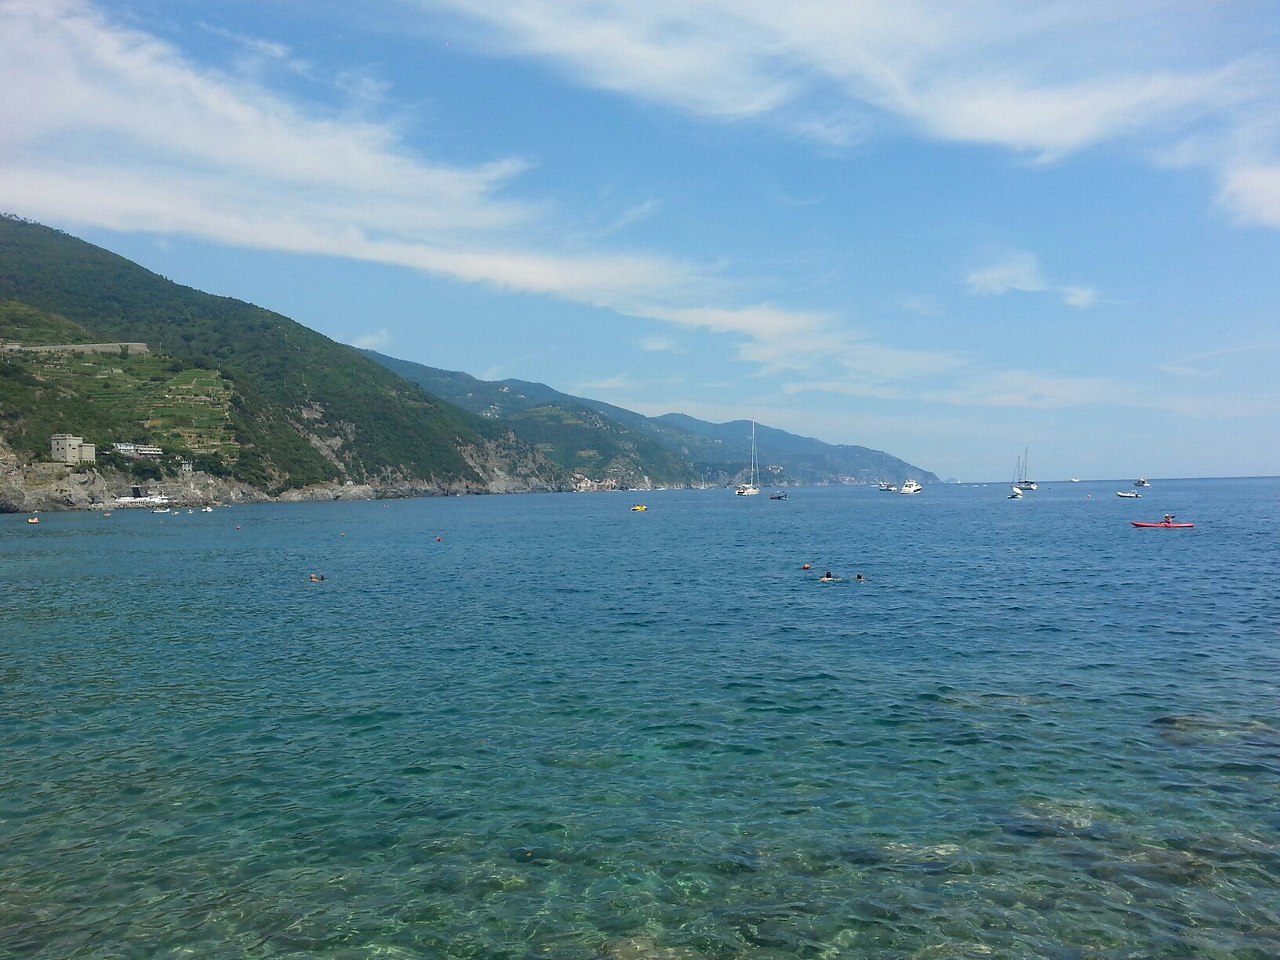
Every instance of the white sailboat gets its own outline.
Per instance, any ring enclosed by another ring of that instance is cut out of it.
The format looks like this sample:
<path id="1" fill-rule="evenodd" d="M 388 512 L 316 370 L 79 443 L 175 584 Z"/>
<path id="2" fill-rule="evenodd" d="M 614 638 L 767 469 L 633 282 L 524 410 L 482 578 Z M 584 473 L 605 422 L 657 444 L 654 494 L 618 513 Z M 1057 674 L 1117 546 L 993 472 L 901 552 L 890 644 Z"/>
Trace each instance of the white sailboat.
<path id="1" fill-rule="evenodd" d="M 750 472 L 749 479 L 746 484 L 740 484 L 734 492 L 739 496 L 754 496 L 760 493 L 758 482 L 758 465 L 756 445 L 756 422 L 752 420 L 752 438 Z"/>
<path id="2" fill-rule="evenodd" d="M 1029 461 L 1028 451 L 1024 449 L 1024 456 L 1019 459 L 1018 474 L 1015 486 L 1017 489 L 1025 491 L 1034 491 L 1038 489 L 1037 485 L 1034 481 L 1027 478 L 1027 473 Z"/>

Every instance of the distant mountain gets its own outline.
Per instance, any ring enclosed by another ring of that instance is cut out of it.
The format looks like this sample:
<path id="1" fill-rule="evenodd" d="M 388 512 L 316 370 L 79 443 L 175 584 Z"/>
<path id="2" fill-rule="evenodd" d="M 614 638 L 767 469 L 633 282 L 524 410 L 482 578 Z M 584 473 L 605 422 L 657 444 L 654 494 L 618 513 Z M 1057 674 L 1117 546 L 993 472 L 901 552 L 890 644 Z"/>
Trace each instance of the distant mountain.
<path id="1" fill-rule="evenodd" d="M 649 433 L 624 421 L 639 415 L 566 395 L 544 385 L 518 380 L 487 382 L 463 373 L 442 370 L 364 350 L 365 354 L 400 376 L 463 410 L 510 426 L 519 438 L 557 465 L 585 479 L 608 482 L 630 488 L 658 485 L 691 485 L 699 476 L 687 458 L 654 439 Z"/>
<path id="2" fill-rule="evenodd" d="M 176 454 L 220 461 L 231 475 L 258 488 L 277 492 L 310 484 L 355 482 L 420 489 L 559 489 L 566 474 L 519 442 L 504 424 L 464 412 L 399 377 L 356 351 L 278 314 L 244 302 L 180 286 L 114 254 L 44 225 L 0 216 L 0 339 L 21 344 L 135 342 L 148 344 L 150 360 L 126 356 L 102 369 L 31 351 L 0 351 L 4 388 L 0 435 L 26 456 L 47 455 L 49 431 L 78 433 L 101 446 L 123 439 L 149 440 Z M 200 381 L 191 371 L 203 371 L 208 411 L 217 414 L 203 427 L 190 427 L 190 415 L 175 416 L 161 387 L 171 379 Z"/>
<path id="3" fill-rule="evenodd" d="M 274 495 L 299 488 L 359 485 L 390 492 L 555 490 L 600 485 L 618 488 L 735 483 L 745 479 L 750 456 L 750 422 L 712 424 L 674 413 L 653 419 L 603 402 L 564 394 L 545 385 L 512 379 L 496 383 L 347 347 L 262 307 L 180 286 L 102 248 L 37 223 L 0 215 L 0 457 L 9 467 L 47 458 L 52 433 L 77 434 L 103 451 L 120 442 L 155 444 L 165 451 L 164 470 L 177 471 L 180 460 L 191 460 L 197 469 Z M 885 453 L 856 446 L 835 446 L 762 426 L 756 428 L 764 482 L 771 485 L 916 479 L 929 484 L 938 478 Z M 143 474 L 147 465 L 109 461 L 109 465 Z"/>
<path id="4" fill-rule="evenodd" d="M 564 468 L 598 478 L 612 470 L 620 477 L 645 476 L 658 483 L 699 483 L 730 484 L 745 479 L 750 460 L 751 421 L 715 424 L 674 413 L 653 418 L 606 403 L 561 393 L 546 385 L 519 380 L 483 381 L 464 373 L 447 371 L 366 351 L 367 355 L 433 394 L 467 411 L 509 423 L 518 435 Z M 763 482 L 769 485 L 891 481 L 896 484 L 910 476 L 925 484 L 941 482 L 936 475 L 883 452 L 860 446 L 829 444 L 758 424 L 756 432 Z"/>

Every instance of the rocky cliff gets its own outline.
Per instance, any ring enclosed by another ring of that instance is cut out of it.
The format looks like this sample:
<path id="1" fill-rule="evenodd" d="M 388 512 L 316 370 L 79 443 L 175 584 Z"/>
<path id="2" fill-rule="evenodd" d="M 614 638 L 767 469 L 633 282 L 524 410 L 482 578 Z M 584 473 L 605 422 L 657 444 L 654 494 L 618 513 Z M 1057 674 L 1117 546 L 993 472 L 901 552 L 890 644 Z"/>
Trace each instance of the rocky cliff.
<path id="1" fill-rule="evenodd" d="M 0 513 L 76 510 L 113 509 L 153 505 L 133 500 L 139 491 L 181 507 L 257 502 L 292 502 L 334 500 L 362 500 L 492 493 L 555 492 L 572 489 L 564 471 L 529 451 L 512 436 L 465 447 L 462 454 L 481 480 L 393 478 L 374 483 L 334 481 L 287 490 L 275 497 L 242 482 L 195 471 L 141 483 L 124 472 L 90 466 L 73 467 L 58 463 L 38 462 L 28 463 L 0 438 Z"/>

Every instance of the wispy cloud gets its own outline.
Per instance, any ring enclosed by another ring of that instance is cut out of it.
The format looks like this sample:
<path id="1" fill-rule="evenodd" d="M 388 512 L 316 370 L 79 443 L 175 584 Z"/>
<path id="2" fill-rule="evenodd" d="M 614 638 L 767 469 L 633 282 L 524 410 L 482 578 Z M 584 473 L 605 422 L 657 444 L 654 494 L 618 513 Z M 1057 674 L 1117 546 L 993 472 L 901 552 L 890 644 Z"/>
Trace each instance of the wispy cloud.
<path id="1" fill-rule="evenodd" d="M 1038 260 L 1035 255 L 1024 251 L 1016 251 L 1008 254 L 995 264 L 971 272 L 966 279 L 966 286 L 972 294 L 982 296 L 997 296 L 1012 291 L 1041 291 L 1045 289 L 1045 283 L 1041 275 Z"/>
<path id="2" fill-rule="evenodd" d="M 674 352 L 678 347 L 677 341 L 669 337 L 649 337 L 640 341 L 640 348 L 649 352 Z"/>
<path id="3" fill-rule="evenodd" d="M 966 279 L 966 287 L 971 294 L 978 296 L 999 296 L 1013 291 L 1030 292 L 1052 292 L 1061 298 L 1067 305 L 1080 309 L 1092 307 L 1097 301 L 1097 292 L 1091 288 L 1071 285 L 1061 286 L 1050 285 L 1043 276 L 1038 259 L 1034 254 L 1024 251 L 1011 251 L 989 266 L 970 272 Z"/>
<path id="4" fill-rule="evenodd" d="M 499 158 L 470 168 L 436 163 L 409 150 L 389 125 L 314 114 L 253 81 L 198 67 L 167 43 L 114 22 L 77 0 L 0 0 L 5 26 L 0 42 L 0 204 L 29 216 L 118 230 L 192 236 L 233 245 L 399 265 L 462 281 L 545 295 L 733 337 L 740 358 L 771 368 L 802 369 L 824 354 L 843 357 L 851 369 L 887 348 L 840 334 L 840 317 L 767 303 L 738 305 L 719 269 L 653 254 L 547 250 L 549 207 L 506 198 L 526 167 L 518 158 Z M 609 225 L 606 235 L 652 216 L 661 204 L 652 199 L 629 207 Z M 288 59 L 288 48 L 231 34 L 227 38 L 264 56 Z M 901 350 L 890 367 L 932 368 L 935 359 Z M 566 248 L 581 235 L 566 227 Z"/>
<path id="5" fill-rule="evenodd" d="M 532 252 L 547 213 L 543 207 L 498 196 L 525 169 L 522 161 L 506 157 L 468 168 L 434 163 L 407 150 L 389 126 L 311 114 L 253 83 L 196 67 L 156 38 L 122 27 L 75 0 L 0 0 L 0 87 L 0 203 L 27 216 L 115 229 L 184 234 L 236 245 L 398 264 L 461 280 L 603 305 L 662 294 L 676 298 L 712 288 L 712 274 L 659 256 Z M 642 204 L 623 215 L 631 223 L 652 213 L 654 204 Z M 289 51 L 254 40 L 254 48 L 284 58 Z"/>
<path id="6" fill-rule="evenodd" d="M 238 33 L 201 21 L 198 26 L 210 34 L 230 41 L 254 54 L 278 61 L 287 61 L 292 58 L 290 48 L 284 44 Z"/>
<path id="7" fill-rule="evenodd" d="M 1238 221 L 1244 224 L 1280 229 L 1280 162 L 1270 164 L 1255 163 L 1242 165 L 1228 170 L 1223 179 L 1221 198 L 1224 205 Z"/>
<path id="8" fill-rule="evenodd" d="M 1225 199 L 1248 222 L 1280 226 L 1273 164 L 1280 121 L 1280 81 L 1273 32 L 1256 31 L 1253 50 L 1242 49 L 1235 8 L 1186 2 L 1120 4 L 1096 0 L 1050 6 L 1005 0 L 942 4 L 913 0 L 865 0 L 856 4 L 803 0 L 782 4 L 733 0 L 511 0 L 498 6 L 486 0 L 403 0 L 437 18 L 446 9 L 484 27 L 474 44 L 495 54 L 540 57 L 585 84 L 708 117 L 769 122 L 826 144 L 857 143 L 883 126 L 906 127 L 932 139 L 991 144 L 1047 161 L 1109 141 L 1134 142 L 1160 162 L 1192 140 L 1201 144 L 1194 161 L 1219 174 Z"/>
<path id="9" fill-rule="evenodd" d="M 1187 356 L 1159 365 L 1158 369 L 1167 374 L 1175 376 L 1202 379 L 1208 379 L 1220 376 L 1222 371 L 1218 365 L 1206 367 L 1206 363 L 1230 357 L 1256 356 L 1262 353 L 1275 354 L 1275 344 L 1257 343 L 1244 346 L 1228 347 Z"/>

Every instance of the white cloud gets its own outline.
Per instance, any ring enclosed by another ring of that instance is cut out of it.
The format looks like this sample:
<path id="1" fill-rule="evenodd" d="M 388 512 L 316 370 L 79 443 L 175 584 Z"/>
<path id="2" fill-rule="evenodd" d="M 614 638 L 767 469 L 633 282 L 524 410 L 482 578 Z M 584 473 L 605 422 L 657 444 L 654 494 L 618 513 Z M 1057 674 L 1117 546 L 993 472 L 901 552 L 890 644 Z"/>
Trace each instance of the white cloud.
<path id="1" fill-rule="evenodd" d="M 510 0 L 402 0 L 437 22 L 445 9 L 483 28 L 474 45 L 495 54 L 540 57 L 590 86 L 724 120 L 760 119 L 825 144 L 849 144 L 868 138 L 876 124 L 905 125 L 932 139 L 991 144 L 1049 160 L 1109 141 L 1131 140 L 1161 162 L 1193 141 L 1201 144 L 1195 162 L 1222 174 L 1226 196 L 1249 222 L 1280 226 L 1273 188 L 1248 168 L 1232 174 L 1248 157 L 1270 163 L 1280 125 L 1280 90 L 1274 13 L 1264 4 L 1252 8 L 1178 1 L 1122 4 L 1100 0 L 1051 5 L 1002 0 L 941 4 L 915 0 L 795 0 L 783 4 L 766 0 Z"/>
<path id="2" fill-rule="evenodd" d="M 1061 293 L 1064 301 L 1067 305 L 1081 309 L 1090 308 L 1096 304 L 1098 298 L 1097 291 L 1091 288 L 1068 286 L 1061 289 Z"/>
<path id="3" fill-rule="evenodd" d="M 966 279 L 966 286 L 970 293 L 977 296 L 999 296 L 1013 291 L 1030 292 L 1051 292 L 1061 297 L 1064 303 L 1078 309 L 1090 308 L 1097 303 L 1097 291 L 1092 288 L 1072 285 L 1060 286 L 1051 285 L 1043 278 L 1038 259 L 1034 254 L 1024 251 L 1011 251 L 990 266 L 970 272 Z"/>
<path id="4" fill-rule="evenodd" d="M 1040 273 L 1038 260 L 1035 255 L 1024 251 L 1015 251 L 1006 255 L 998 262 L 985 268 L 971 272 L 966 279 L 966 285 L 972 294 L 982 296 L 996 296 L 1012 291 L 1041 291 L 1045 289 L 1045 283 Z"/>
<path id="5" fill-rule="evenodd" d="M 1280 229 L 1280 163 L 1256 163 L 1243 165 L 1229 170 L 1224 174 L 1221 191 L 1221 201 L 1240 223 Z"/>
<path id="6" fill-rule="evenodd" d="M 648 337 L 639 342 L 641 349 L 650 352 L 672 352 L 676 351 L 678 346 L 676 341 L 669 337 Z"/>
<path id="7" fill-rule="evenodd" d="M 1209 379 L 1223 375 L 1221 367 L 1216 365 L 1206 370 L 1205 364 L 1209 361 L 1215 361 L 1235 357 L 1256 358 L 1260 356 L 1273 359 L 1276 346 L 1265 343 L 1256 343 L 1245 346 L 1228 347 L 1187 356 L 1159 365 L 1158 369 L 1165 373 L 1175 376 L 1203 379 Z"/>
<path id="8" fill-rule="evenodd" d="M 743 334 L 755 340 L 766 341 L 801 337 L 819 331 L 832 320 L 827 315 L 787 310 L 769 303 L 742 308 L 705 307 L 677 308 L 650 306 L 643 309 L 640 315 L 664 320 L 684 326 L 710 330 L 714 332 Z"/>
<path id="9" fill-rule="evenodd" d="M 356 339 L 351 344 L 357 348 L 378 350 L 388 345 L 392 340 L 392 335 L 387 327 L 383 327 Z"/>
<path id="10" fill-rule="evenodd" d="M 210 24 L 201 22 L 199 26 L 210 34 L 230 41 L 244 48 L 253 53 L 273 60 L 286 61 L 290 59 L 291 51 L 286 45 L 276 42 L 248 36 L 241 34 Z"/>
<path id="11" fill-rule="evenodd" d="M 1122 406 L 1146 405 L 1139 393 L 1132 387 L 1103 378 L 1092 377 L 1074 378 L 1019 371 L 1006 371 L 974 377 L 954 387 L 922 394 L 921 399 L 950 405 L 1021 409 L 1045 410 L 1114 404 Z"/>
<path id="12" fill-rule="evenodd" d="M 0 206 L 42 219 L 129 231 L 187 235 L 238 246 L 400 265 L 463 281 L 569 300 L 735 337 L 739 357 L 770 368 L 801 369 L 833 356 L 854 370 L 881 363 L 903 375 L 936 367 L 936 358 L 882 347 L 837 333 L 839 317 L 770 304 L 720 305 L 728 285 L 709 268 L 645 254 L 561 253 L 546 250 L 548 209 L 500 196 L 525 167 L 510 157 L 471 167 L 439 165 L 411 153 L 388 125 L 316 115 L 252 82 L 194 66 L 169 44 L 112 22 L 77 0 L 0 0 L 6 28 L 0 39 L 0 166 Z M 619 230 L 653 215 L 660 203 L 650 200 L 628 207 L 605 232 Z M 236 35 L 228 38 L 268 56 L 287 60 L 292 51 Z M 726 52 L 744 38 L 725 36 Z"/>

